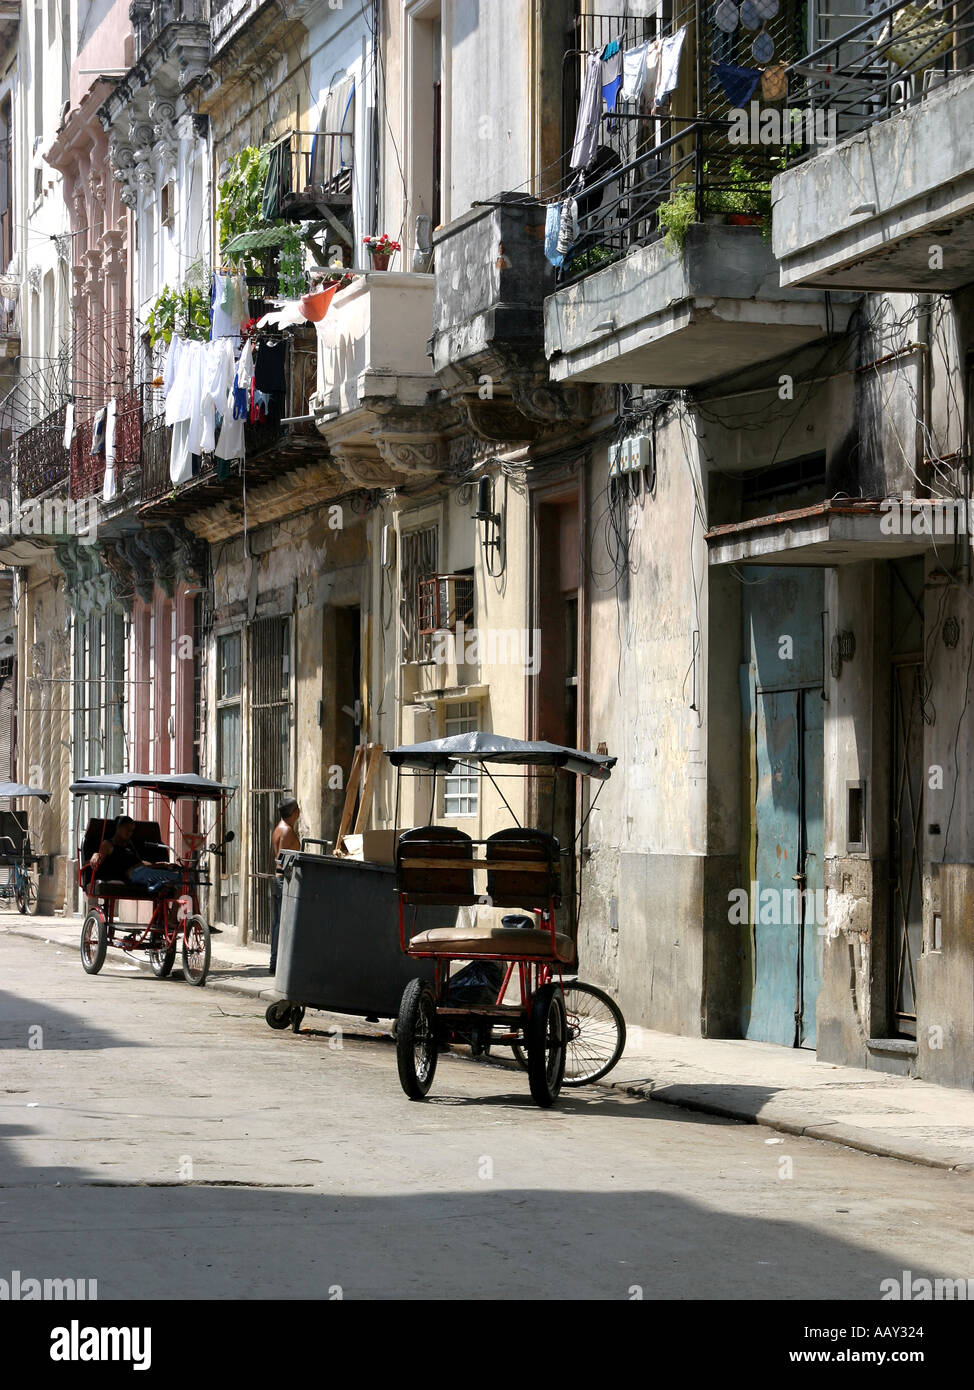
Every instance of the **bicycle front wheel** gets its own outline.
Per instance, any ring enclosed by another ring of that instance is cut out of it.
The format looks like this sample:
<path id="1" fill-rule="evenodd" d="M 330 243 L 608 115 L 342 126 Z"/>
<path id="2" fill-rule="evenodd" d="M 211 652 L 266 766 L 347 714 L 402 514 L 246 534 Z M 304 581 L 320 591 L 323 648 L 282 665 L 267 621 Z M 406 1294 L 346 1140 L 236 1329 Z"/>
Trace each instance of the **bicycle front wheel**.
<path id="1" fill-rule="evenodd" d="M 571 1087 L 592 1083 L 602 1078 L 616 1065 L 625 1047 L 626 1028 L 623 1016 L 615 1002 L 605 993 L 596 987 L 576 980 L 564 984 L 564 994 L 568 1025 L 565 1072 L 562 1085 Z"/>

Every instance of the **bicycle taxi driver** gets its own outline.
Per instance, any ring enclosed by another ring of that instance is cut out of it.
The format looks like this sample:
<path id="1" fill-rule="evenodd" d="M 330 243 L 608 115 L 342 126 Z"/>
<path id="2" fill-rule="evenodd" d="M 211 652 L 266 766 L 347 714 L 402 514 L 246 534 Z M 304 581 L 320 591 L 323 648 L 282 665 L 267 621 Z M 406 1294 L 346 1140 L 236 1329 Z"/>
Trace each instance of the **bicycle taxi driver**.
<path id="1" fill-rule="evenodd" d="M 182 884 L 183 872 L 181 866 L 169 864 L 155 864 L 142 859 L 133 841 L 135 821 L 125 814 L 118 818 L 113 836 L 105 840 L 89 861 L 92 868 L 92 880 L 124 881 L 153 893 L 163 887 L 178 886 Z"/>

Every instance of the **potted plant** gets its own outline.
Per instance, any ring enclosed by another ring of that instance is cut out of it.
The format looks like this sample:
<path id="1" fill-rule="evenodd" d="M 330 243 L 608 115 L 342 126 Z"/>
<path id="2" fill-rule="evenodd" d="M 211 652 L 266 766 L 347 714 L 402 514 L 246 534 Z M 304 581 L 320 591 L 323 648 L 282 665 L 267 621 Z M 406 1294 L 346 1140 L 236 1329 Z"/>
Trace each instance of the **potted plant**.
<path id="1" fill-rule="evenodd" d="M 664 242 L 668 249 L 682 252 L 690 225 L 696 220 L 696 202 L 693 184 L 683 184 L 678 187 L 667 203 L 662 204 L 657 210 L 657 218 L 660 229 L 665 233 Z"/>
<path id="2" fill-rule="evenodd" d="M 363 243 L 368 247 L 371 257 L 373 270 L 380 271 L 387 270 L 392 255 L 401 250 L 401 244 L 392 240 L 384 233 L 378 237 L 367 236 L 363 238 Z"/>

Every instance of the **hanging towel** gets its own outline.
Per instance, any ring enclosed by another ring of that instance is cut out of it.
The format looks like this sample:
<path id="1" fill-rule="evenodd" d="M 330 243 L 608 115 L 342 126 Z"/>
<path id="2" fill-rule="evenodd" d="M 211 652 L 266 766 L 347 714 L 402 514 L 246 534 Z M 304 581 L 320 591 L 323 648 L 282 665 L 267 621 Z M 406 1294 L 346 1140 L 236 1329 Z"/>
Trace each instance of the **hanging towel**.
<path id="1" fill-rule="evenodd" d="M 761 71 L 725 63 L 716 63 L 713 70 L 732 108 L 742 108 L 747 105 L 756 89 L 761 78 Z"/>
<path id="2" fill-rule="evenodd" d="M 602 75 L 602 61 L 598 53 L 590 53 L 587 58 L 571 160 L 571 168 L 576 170 L 585 168 L 591 162 L 596 148 L 602 105 L 601 79 Z"/>
<path id="3" fill-rule="evenodd" d="M 601 94 L 610 113 L 615 110 L 616 101 L 622 84 L 623 62 L 618 42 L 615 42 L 615 51 L 607 57 L 603 55 L 602 62 L 601 85 Z M 611 44 L 607 47 L 612 48 Z"/>
<path id="4" fill-rule="evenodd" d="M 578 235 L 578 206 L 576 200 L 568 199 L 562 205 L 562 213 L 556 252 L 563 258 L 569 255 Z"/>
<path id="5" fill-rule="evenodd" d="M 64 431 L 63 436 L 63 447 L 68 451 L 71 447 L 74 425 L 74 407 L 73 402 L 68 402 L 66 407 Z"/>
<path id="6" fill-rule="evenodd" d="M 95 416 L 93 424 L 90 456 L 94 457 L 105 452 L 105 432 L 106 408 L 102 407 Z"/>
<path id="7" fill-rule="evenodd" d="M 558 250 L 562 213 L 562 203 L 553 203 L 548 205 L 546 212 L 544 246 L 546 259 L 555 267 L 560 267 L 563 262 L 563 256 Z"/>
<path id="8" fill-rule="evenodd" d="M 661 54 L 659 74 L 656 87 L 655 99 L 657 103 L 676 88 L 678 81 L 680 60 L 686 33 L 686 25 L 675 34 L 663 40 Z"/>
<path id="9" fill-rule="evenodd" d="M 115 466 L 116 418 L 117 403 L 114 398 L 108 402 L 105 412 L 105 470 L 103 486 L 103 501 L 108 502 L 114 499 L 117 491 Z"/>
<path id="10" fill-rule="evenodd" d="M 284 198 L 291 194 L 291 142 L 289 136 L 272 147 L 269 155 L 268 170 L 262 202 L 262 217 L 267 222 L 273 222 L 282 215 L 281 210 Z"/>
<path id="11" fill-rule="evenodd" d="M 650 45 L 649 41 L 623 54 L 623 81 L 619 99 L 631 103 L 638 102 L 644 89 L 646 78 L 646 60 Z"/>

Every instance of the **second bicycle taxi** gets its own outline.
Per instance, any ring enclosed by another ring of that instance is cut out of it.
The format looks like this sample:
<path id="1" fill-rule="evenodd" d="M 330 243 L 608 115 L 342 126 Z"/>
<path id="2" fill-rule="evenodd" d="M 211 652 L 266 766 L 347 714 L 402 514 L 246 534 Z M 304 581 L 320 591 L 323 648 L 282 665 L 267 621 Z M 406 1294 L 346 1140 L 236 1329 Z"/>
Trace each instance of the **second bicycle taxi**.
<path id="1" fill-rule="evenodd" d="M 503 776 L 550 775 L 552 781 L 588 777 L 604 785 L 617 759 L 543 742 L 524 742 L 485 732 L 473 732 L 390 750 L 387 755 L 397 770 L 395 820 L 398 833 L 402 779 L 410 775 L 431 779 L 429 808 L 435 807 L 437 776 L 483 773 L 492 783 L 516 824 L 477 841 L 456 827 L 431 824 L 402 832 L 396 839 L 396 875 L 401 948 L 410 958 L 435 960 L 435 982 L 414 978 L 404 990 L 397 1023 L 397 1058 L 401 1086 L 412 1100 L 427 1096 L 441 1046 L 477 1038 L 483 1052 L 493 1043 L 505 1043 L 526 1058 L 531 1094 L 538 1106 L 552 1106 L 563 1084 L 573 1025 L 566 1008 L 564 976 L 576 974 L 576 943 L 581 901 L 580 886 L 558 924 L 557 915 L 562 903 L 562 859 L 576 850 L 562 847 L 552 831 L 521 826 L 498 781 Z M 496 961 L 504 968 L 492 1003 L 456 1003 L 451 998 L 451 964 L 460 961 Z M 416 930 L 418 908 L 428 904 L 514 909 L 499 921 Z M 612 1020 L 619 1047 L 598 1072 L 601 1076 L 617 1060 L 625 1035 L 619 1010 L 608 1000 L 619 1021 Z M 600 785 L 575 837 L 576 847 L 601 790 Z"/>
<path id="2" fill-rule="evenodd" d="M 221 833 L 232 788 L 196 775 L 122 773 L 86 776 L 71 784 L 70 790 L 78 799 L 78 881 L 88 898 L 81 938 L 81 959 L 85 972 L 96 975 L 102 968 L 109 945 L 125 952 L 147 951 L 152 971 L 158 979 L 170 975 L 181 942 L 184 980 L 193 985 L 204 986 L 210 963 L 210 925 L 200 910 L 199 889 L 209 884 L 203 859 L 208 852 L 223 860 L 227 844 L 235 838 L 232 830 Z M 150 871 L 145 884 L 106 876 L 110 860 L 101 860 L 102 851 L 112 842 L 121 819 L 135 822 L 127 834 L 135 856 L 144 868 L 157 867 L 155 884 Z M 102 814 L 89 817 L 82 831 L 81 811 L 88 797 L 130 799 L 134 813 L 143 808 L 149 796 L 155 797 L 158 819 Z"/>

